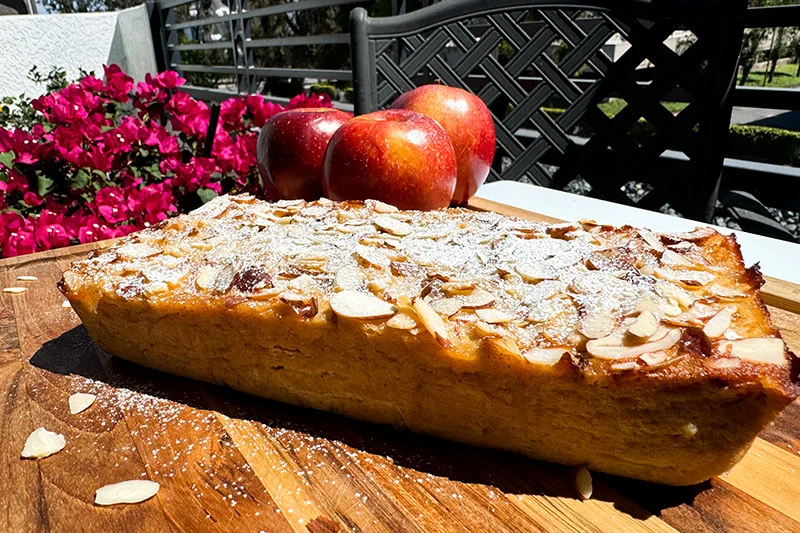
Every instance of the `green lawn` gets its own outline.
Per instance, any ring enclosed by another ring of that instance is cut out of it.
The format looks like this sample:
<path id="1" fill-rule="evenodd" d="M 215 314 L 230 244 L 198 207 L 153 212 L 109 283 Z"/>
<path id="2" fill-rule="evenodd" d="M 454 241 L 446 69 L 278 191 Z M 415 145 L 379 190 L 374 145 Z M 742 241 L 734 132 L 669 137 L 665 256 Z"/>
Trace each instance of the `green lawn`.
<path id="1" fill-rule="evenodd" d="M 608 117 L 612 118 L 615 116 L 625 107 L 626 103 L 622 99 L 612 98 L 608 101 L 597 105 Z M 676 113 L 688 106 L 688 103 L 684 102 L 662 102 L 665 108 L 671 112 Z"/>
<path id="2" fill-rule="evenodd" d="M 767 83 L 767 87 L 791 87 L 800 86 L 800 78 L 797 74 L 797 64 L 779 64 L 776 68 L 772 83 Z M 747 86 L 762 86 L 764 78 L 765 72 L 761 70 L 751 72 L 748 77 L 745 84 Z"/>

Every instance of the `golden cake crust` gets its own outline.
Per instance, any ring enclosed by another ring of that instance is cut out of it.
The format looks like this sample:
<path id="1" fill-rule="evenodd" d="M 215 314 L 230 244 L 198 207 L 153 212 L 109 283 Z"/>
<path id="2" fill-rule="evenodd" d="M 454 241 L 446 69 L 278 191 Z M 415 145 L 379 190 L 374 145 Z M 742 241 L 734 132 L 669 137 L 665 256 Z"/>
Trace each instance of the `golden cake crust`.
<path id="1" fill-rule="evenodd" d="M 630 227 L 617 228 L 588 223 L 548 225 L 475 211 L 400 212 L 380 202 L 260 202 L 246 196 L 218 198 L 197 211 L 123 239 L 113 247 L 75 264 L 60 285 L 96 342 L 110 353 L 160 370 L 230 386 L 251 393 L 476 444 L 514 450 L 536 457 L 665 483 L 682 484 L 699 482 L 732 466 L 765 424 L 797 396 L 795 361 L 772 324 L 757 290 L 762 282 L 756 268 L 746 270 L 735 239 L 704 228 L 685 234 L 658 235 Z"/>

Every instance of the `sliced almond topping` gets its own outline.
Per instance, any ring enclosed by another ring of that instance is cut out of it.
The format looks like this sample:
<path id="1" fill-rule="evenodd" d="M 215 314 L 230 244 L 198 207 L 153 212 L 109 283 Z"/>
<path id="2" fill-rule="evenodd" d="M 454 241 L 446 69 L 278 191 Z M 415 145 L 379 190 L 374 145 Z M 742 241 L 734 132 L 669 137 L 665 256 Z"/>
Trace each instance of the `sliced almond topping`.
<path id="1" fill-rule="evenodd" d="M 444 292 L 451 295 L 463 295 L 472 293 L 476 289 L 476 285 L 474 282 L 458 281 L 451 281 L 442 284 L 441 289 Z"/>
<path id="2" fill-rule="evenodd" d="M 378 236 L 364 236 L 359 239 L 359 243 L 364 246 L 383 247 L 385 243 L 385 238 Z"/>
<path id="3" fill-rule="evenodd" d="M 666 238 L 674 242 L 687 241 L 696 241 L 704 239 L 716 234 L 716 231 L 707 227 L 698 227 L 691 232 L 673 233 L 662 235 Z"/>
<path id="4" fill-rule="evenodd" d="M 96 399 L 96 395 L 87 393 L 75 393 L 69 397 L 68 401 L 70 413 L 74 415 L 86 410 L 93 404 Z"/>
<path id="5" fill-rule="evenodd" d="M 430 302 L 430 306 L 439 314 L 448 317 L 453 316 L 461 310 L 463 306 L 461 300 L 454 298 L 443 298 Z"/>
<path id="6" fill-rule="evenodd" d="M 327 261 L 327 257 L 319 252 L 309 252 L 305 253 L 302 253 L 294 257 L 294 261 L 297 266 L 313 270 L 323 270 Z"/>
<path id="7" fill-rule="evenodd" d="M 379 298 L 383 298 L 387 290 L 387 284 L 385 280 L 379 279 L 373 279 L 368 282 L 366 286 L 369 291 Z"/>
<path id="8" fill-rule="evenodd" d="M 634 358 L 646 353 L 666 350 L 677 344 L 681 337 L 681 329 L 672 329 L 662 338 L 655 341 L 637 345 L 625 346 L 619 336 L 613 335 L 598 339 L 594 339 L 587 342 L 586 346 L 587 352 L 594 356 L 605 359 L 619 359 Z"/>
<path id="9" fill-rule="evenodd" d="M 21 275 L 16 278 L 19 281 L 38 281 L 38 277 L 29 275 Z"/>
<path id="10" fill-rule="evenodd" d="M 515 340 L 507 335 L 502 335 L 498 337 L 487 337 L 483 340 L 494 349 L 500 353 L 505 355 L 516 356 L 522 356 L 521 352 Z"/>
<path id="11" fill-rule="evenodd" d="M 658 294 L 670 300 L 673 300 L 683 307 L 687 308 L 691 306 L 694 300 L 689 292 L 682 288 L 670 282 L 661 281 L 656 283 L 655 289 Z"/>
<path id="12" fill-rule="evenodd" d="M 748 338 L 737 340 L 724 340 L 717 343 L 717 350 L 721 353 L 734 357 L 760 363 L 780 365 L 786 363 L 785 351 L 785 347 L 782 339 L 771 337 L 761 337 L 759 338 Z"/>
<path id="13" fill-rule="evenodd" d="M 168 286 L 165 282 L 161 281 L 155 281 L 148 283 L 144 286 L 144 290 L 146 294 L 151 295 L 155 295 L 164 293 L 169 290 Z"/>
<path id="14" fill-rule="evenodd" d="M 116 253 L 121 257 L 127 259 L 136 259 L 150 257 L 161 253 L 163 252 L 159 249 L 143 243 L 128 243 L 116 249 Z"/>
<path id="15" fill-rule="evenodd" d="M 333 228 L 342 233 L 349 234 L 355 233 L 362 227 L 358 225 L 340 224 L 336 224 Z"/>
<path id="16" fill-rule="evenodd" d="M 515 266 L 516 272 L 521 276 L 524 281 L 531 282 L 537 282 L 545 280 L 553 280 L 558 279 L 558 272 L 554 269 L 538 263 L 523 263 Z"/>
<path id="17" fill-rule="evenodd" d="M 729 368 L 736 368 L 741 366 L 741 359 L 734 357 L 722 357 L 724 358 L 713 359 L 708 362 L 709 366 L 720 369 Z"/>
<path id="18" fill-rule="evenodd" d="M 647 244 L 652 248 L 659 252 L 665 251 L 665 248 L 660 239 L 660 238 L 650 231 L 646 229 L 639 229 L 638 233 Z"/>
<path id="19" fill-rule="evenodd" d="M 636 319 L 634 323 L 628 328 L 628 332 L 631 334 L 641 338 L 647 338 L 653 335 L 656 331 L 658 329 L 659 321 L 651 311 L 642 311 Z"/>
<path id="20" fill-rule="evenodd" d="M 459 299 L 461 301 L 462 307 L 470 309 L 478 309 L 492 306 L 495 302 L 495 297 L 490 293 L 481 289 L 476 289 L 469 294 L 464 296 L 460 296 Z"/>
<path id="21" fill-rule="evenodd" d="M 481 337 L 496 337 L 501 335 L 500 331 L 494 327 L 483 321 L 477 320 L 474 324 L 475 332 Z"/>
<path id="22" fill-rule="evenodd" d="M 730 340 L 737 340 L 742 338 L 742 336 L 732 329 L 729 328 L 729 329 L 724 332 L 723 335 L 724 338 Z"/>
<path id="23" fill-rule="evenodd" d="M 575 223 L 567 222 L 568 223 L 552 224 L 547 226 L 546 231 L 549 236 L 556 239 L 561 239 L 565 238 L 568 234 L 579 229 L 583 229 L 579 225 Z"/>
<path id="24" fill-rule="evenodd" d="M 495 309 L 488 308 L 486 309 L 476 309 L 475 314 L 483 321 L 490 324 L 507 323 L 514 319 L 514 315 Z"/>
<path id="25" fill-rule="evenodd" d="M 354 266 L 344 266 L 336 272 L 335 283 L 335 288 L 338 290 L 357 290 L 364 286 L 366 279 L 365 274 L 358 268 Z"/>
<path id="26" fill-rule="evenodd" d="M 43 426 L 34 431 L 28 436 L 21 454 L 21 458 L 29 458 L 40 459 L 54 454 L 62 450 L 65 446 L 66 441 L 63 435 L 46 430 Z"/>
<path id="27" fill-rule="evenodd" d="M 282 290 L 280 287 L 275 287 L 271 288 L 266 288 L 258 289 L 254 292 L 247 295 L 247 299 L 257 301 L 264 301 L 272 299 L 281 294 Z"/>
<path id="28" fill-rule="evenodd" d="M 561 347 L 553 348 L 542 348 L 534 347 L 522 353 L 522 357 L 526 360 L 530 362 L 547 366 L 552 366 L 559 362 L 562 359 L 563 355 L 569 353 L 569 349 Z"/>
<path id="29" fill-rule="evenodd" d="M 409 330 L 417 327 L 417 323 L 411 315 L 407 312 L 401 311 L 396 314 L 386 322 L 386 326 L 396 329 L 405 330 Z"/>
<path id="30" fill-rule="evenodd" d="M 615 363 L 610 365 L 610 369 L 614 372 L 624 372 L 634 370 L 638 368 L 638 364 L 634 361 L 629 361 L 625 362 Z"/>
<path id="31" fill-rule="evenodd" d="M 303 318 L 313 318 L 318 312 L 318 307 L 316 297 L 292 291 L 283 291 L 280 295 L 280 300 L 290 306 L 293 310 L 296 313 Z"/>
<path id="32" fill-rule="evenodd" d="M 382 253 L 377 250 L 361 245 L 357 245 L 356 248 L 355 253 L 358 259 L 368 265 L 380 268 L 388 268 L 390 265 L 390 260 Z"/>
<path id="33" fill-rule="evenodd" d="M 659 302 L 653 299 L 645 299 L 638 302 L 636 306 L 635 310 L 641 313 L 641 312 L 648 311 L 657 314 L 660 310 L 659 306 Z"/>
<path id="34" fill-rule="evenodd" d="M 643 354 L 638 358 L 649 366 L 654 366 L 659 365 L 663 363 L 667 360 L 667 356 L 666 352 L 662 351 L 652 352 Z"/>
<path id="35" fill-rule="evenodd" d="M 686 326 L 695 325 L 693 326 L 702 325 L 708 319 L 718 313 L 717 308 L 706 305 L 700 302 L 695 302 L 687 311 L 664 317 L 662 321 L 675 325 Z"/>
<path id="36" fill-rule="evenodd" d="M 71 308 L 72 306 L 70 302 L 66 300 L 63 302 L 62 303 L 62 307 L 65 308 Z"/>
<path id="37" fill-rule="evenodd" d="M 413 304 L 411 298 L 406 295 L 402 295 L 397 297 L 397 301 L 396 302 L 398 307 L 402 309 L 404 308 L 409 309 L 413 309 Z"/>
<path id="38" fill-rule="evenodd" d="M 654 274 L 654 270 L 652 266 L 648 264 L 643 264 L 639 269 L 640 274 L 644 276 L 651 276 Z"/>
<path id="39" fill-rule="evenodd" d="M 28 290 L 28 288 L 26 287 L 7 287 L 2 290 L 4 293 L 17 294 L 22 293 Z"/>
<path id="40" fill-rule="evenodd" d="M 691 286 L 705 286 L 717 278 L 709 272 L 703 271 L 675 270 L 667 268 L 656 268 L 654 271 L 655 276 L 664 280 L 675 281 Z"/>
<path id="41" fill-rule="evenodd" d="M 671 300 L 668 301 L 665 301 L 659 304 L 659 309 L 661 314 L 667 317 L 676 317 L 682 313 L 682 308 Z M 668 321 L 667 318 L 663 320 Z"/>
<path id="42" fill-rule="evenodd" d="M 211 266 L 207 265 L 202 267 L 201 267 L 197 274 L 195 281 L 196 284 L 199 288 L 209 290 L 214 287 L 218 276 L 218 270 Z"/>
<path id="43" fill-rule="evenodd" d="M 747 294 L 732 288 L 723 286 L 715 283 L 711 285 L 706 288 L 707 292 L 719 298 L 724 299 L 735 299 L 746 298 Z"/>
<path id="44" fill-rule="evenodd" d="M 732 318 L 736 310 L 734 307 L 725 307 L 708 321 L 704 327 L 703 330 L 707 337 L 712 338 L 721 337 L 729 328 L 731 324 Z"/>
<path id="45" fill-rule="evenodd" d="M 660 260 L 662 265 L 669 266 L 683 266 L 692 267 L 696 264 L 682 255 L 668 249 L 665 249 L 662 254 Z"/>
<path id="46" fill-rule="evenodd" d="M 392 317 L 395 313 L 395 309 L 392 305 L 369 293 L 360 292 L 353 290 L 345 290 L 331 295 L 330 302 L 332 310 L 339 316 L 364 320 L 368 320 Z"/>
<path id="47" fill-rule="evenodd" d="M 367 206 L 371 206 L 374 211 L 378 213 L 390 213 L 397 212 L 400 210 L 394 206 L 380 201 L 374 200 L 368 200 L 366 203 Z"/>
<path id="48" fill-rule="evenodd" d="M 386 215 L 376 217 L 373 221 L 378 228 L 390 234 L 402 237 L 411 234 L 413 230 L 412 226 L 406 223 Z"/>
<path id="49" fill-rule="evenodd" d="M 434 337 L 439 344 L 445 348 L 450 348 L 452 345 L 452 340 L 446 325 L 438 313 L 426 302 L 421 298 L 416 298 L 413 302 L 413 307 L 426 330 Z"/>
<path id="50" fill-rule="evenodd" d="M 579 331 L 585 336 L 590 339 L 596 339 L 608 336 L 614 328 L 615 322 L 613 315 L 609 312 L 599 311 L 597 312 L 591 312 L 585 315 L 581 320 Z"/>
<path id="51" fill-rule="evenodd" d="M 593 491 L 593 484 L 590 472 L 585 467 L 581 467 L 575 470 L 574 479 L 574 488 L 577 495 L 581 500 L 587 500 L 591 498 Z"/>
<path id="52" fill-rule="evenodd" d="M 95 504 L 105 506 L 126 503 L 130 504 L 142 502 L 156 495 L 160 487 L 158 483 L 148 480 L 131 480 L 109 485 L 97 489 L 95 497 Z"/>

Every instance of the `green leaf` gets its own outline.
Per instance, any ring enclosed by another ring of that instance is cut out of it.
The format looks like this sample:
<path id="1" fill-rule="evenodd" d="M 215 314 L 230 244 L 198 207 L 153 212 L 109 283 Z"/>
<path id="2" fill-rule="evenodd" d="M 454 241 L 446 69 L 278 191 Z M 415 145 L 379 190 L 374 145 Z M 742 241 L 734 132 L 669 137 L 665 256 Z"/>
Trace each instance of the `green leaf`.
<path id="1" fill-rule="evenodd" d="M 55 181 L 41 174 L 36 177 L 38 177 L 38 192 L 40 196 L 44 196 L 54 189 Z"/>
<path id="2" fill-rule="evenodd" d="M 216 192 L 210 189 L 205 188 L 201 188 L 196 191 L 197 195 L 204 204 L 212 200 L 217 196 Z"/>
<path id="3" fill-rule="evenodd" d="M 13 162 L 15 158 L 15 154 L 12 150 L 7 152 L 0 153 L 0 164 L 2 164 L 8 168 L 13 168 Z"/>
<path id="4" fill-rule="evenodd" d="M 79 169 L 70 180 L 70 185 L 72 189 L 77 189 L 79 190 L 85 188 L 88 184 L 90 180 L 90 176 L 88 172 L 84 169 Z"/>

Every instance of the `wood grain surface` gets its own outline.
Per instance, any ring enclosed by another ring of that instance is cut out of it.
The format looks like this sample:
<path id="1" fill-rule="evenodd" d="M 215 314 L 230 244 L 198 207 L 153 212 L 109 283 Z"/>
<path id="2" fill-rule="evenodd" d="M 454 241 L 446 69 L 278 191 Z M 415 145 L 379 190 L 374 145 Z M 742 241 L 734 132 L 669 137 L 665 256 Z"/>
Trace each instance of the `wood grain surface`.
<path id="1" fill-rule="evenodd" d="M 568 468 L 507 453 L 484 450 L 264 400 L 221 388 L 143 369 L 99 352 L 54 285 L 70 262 L 105 244 L 81 246 L 0 261 L 0 287 L 23 286 L 29 290 L 18 294 L 0 293 L 0 532 L 63 531 L 152 531 L 299 532 L 322 533 L 353 531 L 420 532 L 459 531 L 504 532 L 543 531 L 683 531 L 800 531 L 800 405 L 796 402 L 760 435 L 749 454 L 731 472 L 698 486 L 677 489 L 595 473 L 593 498 L 583 502 L 574 497 Z M 773 319 L 794 352 L 800 350 L 800 287 L 775 280 L 773 297 L 768 298 Z M 100 507 L 92 504 L 96 488 L 126 479 L 150 479 L 162 485 L 156 497 L 140 504 Z M 64 434 L 68 443 L 62 452 L 38 461 L 19 459 L 27 435 L 40 426 Z M 81 414 L 70 415 L 66 399 L 75 392 L 91 392 L 99 396 L 94 405 Z M 545 217 L 479 199 L 473 206 L 537 220 Z M 18 281 L 20 276 L 37 276 L 37 281 Z"/>

